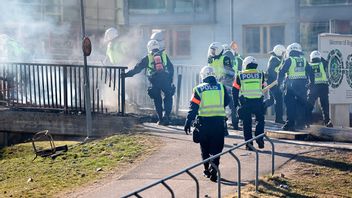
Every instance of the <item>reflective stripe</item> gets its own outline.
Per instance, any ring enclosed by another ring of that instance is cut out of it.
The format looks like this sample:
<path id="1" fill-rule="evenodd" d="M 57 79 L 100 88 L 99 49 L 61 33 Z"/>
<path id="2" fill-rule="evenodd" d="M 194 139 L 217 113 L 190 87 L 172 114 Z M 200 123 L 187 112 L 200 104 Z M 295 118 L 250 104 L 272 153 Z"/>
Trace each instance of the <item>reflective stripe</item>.
<path id="1" fill-rule="evenodd" d="M 240 85 L 238 84 L 237 83 L 235 78 L 235 81 L 233 83 L 233 87 L 239 90 L 240 89 Z"/>
<path id="2" fill-rule="evenodd" d="M 194 102 L 194 103 L 199 105 L 201 102 L 201 101 L 194 97 L 194 95 L 193 93 L 192 100 L 190 101 Z"/>

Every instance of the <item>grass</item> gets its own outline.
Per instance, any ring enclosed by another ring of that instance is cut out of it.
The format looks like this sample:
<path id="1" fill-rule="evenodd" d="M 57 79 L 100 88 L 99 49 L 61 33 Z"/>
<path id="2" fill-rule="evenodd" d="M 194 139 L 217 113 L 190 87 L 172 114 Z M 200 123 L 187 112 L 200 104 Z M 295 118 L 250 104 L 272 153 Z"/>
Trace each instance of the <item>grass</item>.
<path id="1" fill-rule="evenodd" d="M 36 160 L 32 161 L 35 155 L 31 143 L 24 143 L 5 148 L 0 151 L 0 197 L 50 197 L 58 193 L 72 189 L 97 180 L 113 172 L 117 172 L 129 166 L 133 163 L 150 154 L 157 144 L 158 140 L 151 136 L 143 135 L 134 135 L 127 134 L 123 135 L 117 135 L 83 144 L 76 142 L 55 142 L 57 146 L 68 144 L 69 148 L 68 152 L 59 156 L 54 160 L 47 158 L 38 157 Z M 39 146 L 46 147 L 48 143 L 40 143 Z"/>
<path id="2" fill-rule="evenodd" d="M 344 150 L 325 149 L 310 153 L 306 153 L 297 157 L 296 159 L 290 162 L 278 171 L 280 175 L 266 176 L 260 180 L 259 193 L 255 193 L 255 187 L 252 183 L 245 186 L 242 191 L 243 197 L 322 197 L 352 197 L 352 151 Z M 231 195 L 227 197 L 237 197 L 235 196 Z"/>

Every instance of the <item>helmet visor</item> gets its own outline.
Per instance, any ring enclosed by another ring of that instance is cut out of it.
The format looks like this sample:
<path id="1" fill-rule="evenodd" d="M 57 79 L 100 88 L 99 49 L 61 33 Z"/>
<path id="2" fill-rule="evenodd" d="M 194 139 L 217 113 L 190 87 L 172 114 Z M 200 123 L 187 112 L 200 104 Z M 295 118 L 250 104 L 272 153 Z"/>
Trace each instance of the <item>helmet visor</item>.
<path id="1" fill-rule="evenodd" d="M 209 51 L 209 55 L 214 56 L 216 55 L 216 49 L 214 48 L 210 48 Z"/>

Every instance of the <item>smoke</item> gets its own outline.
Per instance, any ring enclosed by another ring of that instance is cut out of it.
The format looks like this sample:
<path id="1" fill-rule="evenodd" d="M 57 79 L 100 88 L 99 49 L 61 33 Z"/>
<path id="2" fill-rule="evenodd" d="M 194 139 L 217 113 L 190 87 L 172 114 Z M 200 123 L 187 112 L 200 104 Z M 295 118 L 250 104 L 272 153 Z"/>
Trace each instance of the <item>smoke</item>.
<path id="1" fill-rule="evenodd" d="M 3 59 L 7 59 L 11 61 L 32 62 L 37 59 L 53 60 L 53 58 L 58 52 L 59 47 L 67 45 L 69 43 L 59 42 L 60 39 L 69 37 L 70 24 L 66 23 L 61 23 L 62 19 L 62 16 L 53 14 L 62 6 L 57 5 L 53 5 L 50 16 L 46 6 L 28 1 L 3 1 L 0 8 L 0 34 L 7 35 L 10 41 L 24 50 L 16 54 L 9 52 L 18 50 L 15 46 L 9 44 L 8 41 L 2 43 L 2 49 L 6 49 L 9 53 L 7 53 L 7 57 L 3 57 Z M 71 48 L 65 47 L 68 49 L 72 49 L 72 45 Z"/>

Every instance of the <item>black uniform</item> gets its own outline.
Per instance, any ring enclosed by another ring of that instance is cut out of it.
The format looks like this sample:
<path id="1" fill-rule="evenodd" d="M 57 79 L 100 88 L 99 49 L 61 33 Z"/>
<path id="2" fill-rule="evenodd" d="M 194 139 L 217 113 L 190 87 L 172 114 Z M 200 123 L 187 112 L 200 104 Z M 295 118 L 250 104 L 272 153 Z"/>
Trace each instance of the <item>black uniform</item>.
<path id="1" fill-rule="evenodd" d="M 207 117 L 203 117 L 197 116 L 197 122 L 198 122 L 196 126 L 199 131 L 200 135 L 200 143 L 202 159 L 204 160 L 210 157 L 210 155 L 215 155 L 222 152 L 224 145 L 224 136 L 226 131 L 225 124 L 225 117 L 219 116 Z M 190 111 L 188 112 L 187 119 L 185 123 L 185 131 L 189 130 L 192 122 L 196 117 L 198 113 L 199 107 L 199 103 L 201 100 L 201 98 L 195 91 L 192 100 L 190 103 Z M 216 181 L 216 175 L 217 173 L 215 169 L 209 170 L 209 163 L 204 163 L 204 174 L 212 179 L 211 180 Z M 224 86 L 217 83 L 216 79 L 212 76 L 205 79 L 204 82 L 209 83 L 212 87 L 217 85 Z M 224 89 L 224 109 L 228 105 L 230 101 L 230 97 L 227 93 L 226 89 Z M 216 158 L 213 162 L 217 166 L 219 167 L 219 162 L 220 158 Z"/>
<path id="2" fill-rule="evenodd" d="M 314 83 L 314 74 L 311 67 L 308 62 L 306 62 L 305 71 L 307 78 L 303 79 L 286 79 L 285 84 L 285 94 L 284 98 L 286 106 L 287 112 L 287 119 L 286 123 L 282 129 L 287 130 L 303 129 L 307 122 L 306 118 L 307 98 L 307 88 L 309 81 Z M 278 85 L 281 86 L 284 79 L 285 75 L 289 70 L 291 66 L 291 58 L 286 59 L 282 68 L 279 73 L 278 81 Z M 302 53 L 297 51 L 293 51 L 290 53 L 290 57 L 298 57 L 302 56 Z"/>
<path id="3" fill-rule="evenodd" d="M 166 57 L 167 61 L 166 61 L 164 70 L 160 72 L 156 72 L 154 68 L 149 72 L 147 72 L 148 79 L 151 85 L 148 89 L 148 95 L 153 99 L 158 118 L 160 124 L 168 124 L 172 108 L 172 97 L 175 92 L 175 86 L 172 84 L 173 80 L 174 69 L 173 65 L 167 55 Z M 133 69 L 125 73 L 125 77 L 131 77 L 136 74 L 142 71 L 143 69 L 147 69 L 149 64 L 149 59 L 147 54 L 139 63 L 138 62 Z M 154 51 L 153 53 L 154 57 L 156 55 L 162 56 L 162 53 L 166 52 Z M 164 101 L 162 99 L 161 92 L 165 93 L 164 94 Z M 164 102 L 164 109 L 165 112 L 163 117 L 163 107 L 162 102 Z"/>
<path id="4" fill-rule="evenodd" d="M 277 85 L 273 87 L 272 87 L 269 92 L 270 94 L 270 98 L 265 102 L 266 106 L 267 107 L 268 107 L 274 104 L 274 100 L 275 102 L 275 122 L 279 123 L 283 123 L 283 97 L 282 92 L 278 86 Z M 282 63 L 282 57 L 276 56 L 277 55 L 272 55 L 269 60 L 268 65 L 267 74 L 268 76 L 267 83 L 270 84 L 276 80 L 277 80 L 278 73 L 279 69 L 278 67 L 280 67 Z"/>
<path id="5" fill-rule="evenodd" d="M 318 83 L 316 80 L 315 83 L 311 84 L 308 91 L 308 102 L 309 106 L 308 111 L 308 123 L 310 124 L 312 120 L 312 111 L 314 107 L 315 101 L 319 98 L 322 110 L 324 124 L 327 126 L 332 127 L 332 123 L 330 122 L 329 109 L 329 98 L 328 96 L 329 92 L 329 88 L 328 81 L 324 83 Z M 313 59 L 312 63 L 321 63 L 322 61 L 324 68 L 326 74 L 328 68 L 328 64 L 325 59 L 321 59 L 321 60 L 317 58 L 318 59 Z M 313 68 L 314 73 L 321 74 L 320 69 L 318 68 Z"/>
<path id="6" fill-rule="evenodd" d="M 233 98 L 235 104 L 240 104 L 238 111 L 239 119 L 243 119 L 243 132 L 245 141 L 252 139 L 252 116 L 254 113 L 257 123 L 255 131 L 255 136 L 257 136 L 264 133 L 265 120 L 264 115 L 265 114 L 264 109 L 263 97 L 259 98 L 246 98 L 243 96 L 239 97 L 239 95 L 241 84 L 240 77 L 238 74 L 233 84 L 232 92 Z M 260 148 L 264 148 L 264 143 L 263 138 L 258 138 L 256 141 L 259 147 Z M 257 68 L 257 64 L 249 64 L 246 69 Z M 247 149 L 251 150 L 251 148 L 247 146 Z M 261 73 L 259 74 L 263 76 L 265 74 Z M 262 82 L 264 85 L 264 76 Z"/>

